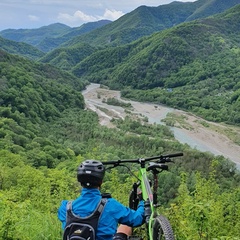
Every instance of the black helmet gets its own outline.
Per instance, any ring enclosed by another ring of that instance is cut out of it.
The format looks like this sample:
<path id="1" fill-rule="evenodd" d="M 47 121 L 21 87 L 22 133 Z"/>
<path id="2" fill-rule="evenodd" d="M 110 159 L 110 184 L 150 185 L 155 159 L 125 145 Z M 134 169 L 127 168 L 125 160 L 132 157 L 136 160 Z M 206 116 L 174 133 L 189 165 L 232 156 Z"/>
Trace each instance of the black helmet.
<path id="1" fill-rule="evenodd" d="M 105 173 L 105 169 L 103 165 L 100 161 L 92 160 L 84 160 L 86 161 L 82 162 L 78 168 L 77 173 L 77 178 L 80 183 L 85 187 L 94 187 L 101 186 L 103 178 Z"/>

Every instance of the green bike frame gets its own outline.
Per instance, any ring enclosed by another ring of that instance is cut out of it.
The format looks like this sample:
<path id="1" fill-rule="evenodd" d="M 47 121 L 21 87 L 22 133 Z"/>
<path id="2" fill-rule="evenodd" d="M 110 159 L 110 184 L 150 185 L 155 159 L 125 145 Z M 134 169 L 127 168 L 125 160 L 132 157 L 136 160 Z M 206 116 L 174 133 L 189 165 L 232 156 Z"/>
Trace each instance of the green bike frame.
<path id="1" fill-rule="evenodd" d="M 141 181 L 141 187 L 143 199 L 146 201 L 148 199 L 150 203 L 151 213 L 149 221 L 147 225 L 148 231 L 148 235 L 150 240 L 153 240 L 152 235 L 152 226 L 154 219 L 154 218 L 157 214 L 156 209 L 153 203 L 153 195 L 152 191 L 147 174 L 146 168 L 144 167 L 145 168 L 140 168 L 139 174 L 139 178 Z"/>
<path id="2" fill-rule="evenodd" d="M 138 180 L 138 183 L 134 183 L 133 188 L 133 197 L 133 209 L 137 208 L 135 200 L 137 196 L 137 187 L 141 185 L 142 196 L 145 203 L 146 232 L 149 240 L 159 239 L 159 237 L 164 236 L 164 239 L 174 240 L 174 234 L 170 224 L 166 218 L 158 213 L 157 209 L 158 203 L 157 197 L 158 179 L 157 174 L 164 170 L 168 170 L 168 166 L 164 163 L 172 162 L 170 158 L 176 157 L 183 156 L 183 153 L 176 153 L 172 154 L 157 156 L 146 158 L 116 160 L 111 161 L 103 162 L 104 165 L 113 165 L 109 169 L 119 166 L 123 166 L 127 167 L 130 172 L 131 172 L 130 168 L 123 164 L 128 163 L 135 163 L 140 165 L 139 171 L 137 176 L 132 173 Z M 147 173 L 150 170 L 153 174 L 153 186 L 151 186 Z M 149 162 L 147 169 L 146 167 L 146 163 Z"/>

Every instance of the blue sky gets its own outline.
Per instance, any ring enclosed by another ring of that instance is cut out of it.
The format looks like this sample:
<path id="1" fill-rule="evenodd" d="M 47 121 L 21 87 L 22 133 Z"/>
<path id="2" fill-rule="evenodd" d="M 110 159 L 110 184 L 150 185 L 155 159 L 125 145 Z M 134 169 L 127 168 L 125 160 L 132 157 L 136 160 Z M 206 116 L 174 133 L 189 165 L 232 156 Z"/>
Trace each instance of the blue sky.
<path id="1" fill-rule="evenodd" d="M 115 20 L 127 13 L 132 11 L 141 5 L 152 6 L 157 6 L 170 3 L 174 0 L 0 0 L 0 31 L 9 28 L 18 29 L 23 28 L 27 29 L 36 28 L 58 22 L 65 24 L 72 27 L 80 26 L 84 23 L 97 21 L 102 19 Z M 178 0 L 182 2 L 192 2 L 196 0 Z"/>

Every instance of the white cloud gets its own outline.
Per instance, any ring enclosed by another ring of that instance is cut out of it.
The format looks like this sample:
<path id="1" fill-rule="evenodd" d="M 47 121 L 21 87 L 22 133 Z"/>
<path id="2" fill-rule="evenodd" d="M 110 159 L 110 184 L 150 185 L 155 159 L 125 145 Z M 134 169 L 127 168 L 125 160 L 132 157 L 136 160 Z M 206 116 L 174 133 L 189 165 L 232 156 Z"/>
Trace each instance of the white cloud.
<path id="1" fill-rule="evenodd" d="M 35 22 L 39 21 L 40 20 L 39 17 L 38 17 L 34 15 L 28 15 L 29 20 Z"/>
<path id="2" fill-rule="evenodd" d="M 72 15 L 71 15 L 67 13 L 59 13 L 58 16 L 58 20 L 66 24 L 72 25 L 81 22 L 92 22 L 104 19 L 111 20 L 113 21 L 125 14 L 121 11 L 105 9 L 105 11 L 103 15 L 101 16 L 95 15 L 97 16 L 89 15 L 85 14 L 85 13 L 79 10 L 77 11 Z"/>
<path id="3" fill-rule="evenodd" d="M 103 14 L 103 19 L 112 20 L 113 20 L 113 21 L 118 19 L 119 18 L 125 14 L 121 11 L 118 11 L 113 9 L 113 10 L 106 9 L 104 15 Z"/>
<path id="4" fill-rule="evenodd" d="M 72 15 L 65 13 L 59 13 L 58 15 L 58 19 L 61 21 L 68 23 L 75 23 L 80 21 L 87 22 L 97 21 L 98 19 L 96 17 L 89 15 L 86 14 L 79 10 L 77 11 Z"/>

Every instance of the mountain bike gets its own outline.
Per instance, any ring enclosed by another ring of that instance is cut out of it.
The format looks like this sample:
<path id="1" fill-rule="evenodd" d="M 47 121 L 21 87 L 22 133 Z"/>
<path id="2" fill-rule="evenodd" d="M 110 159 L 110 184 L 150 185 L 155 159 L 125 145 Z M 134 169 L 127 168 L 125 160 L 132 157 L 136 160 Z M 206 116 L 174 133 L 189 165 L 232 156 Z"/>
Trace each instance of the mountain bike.
<path id="1" fill-rule="evenodd" d="M 163 155 L 145 158 L 116 160 L 103 162 L 104 165 L 112 165 L 106 169 L 109 169 L 120 166 L 124 166 L 129 170 L 131 174 L 137 178 L 137 182 L 133 184 L 131 192 L 129 196 L 129 207 L 136 210 L 139 202 L 139 190 L 141 190 L 141 194 L 144 201 L 145 213 L 145 224 L 147 239 L 150 240 L 174 240 L 174 234 L 172 228 L 168 219 L 164 216 L 159 213 L 157 207 L 159 207 L 157 194 L 158 186 L 158 174 L 168 169 L 167 163 L 173 162 L 171 158 L 183 156 L 183 153 L 175 153 L 173 154 Z M 135 175 L 130 168 L 126 163 L 132 163 L 140 165 L 138 172 L 138 176 Z M 152 173 L 152 179 L 151 181 L 148 175 L 148 171 Z M 129 239 L 138 239 L 133 236 Z"/>

